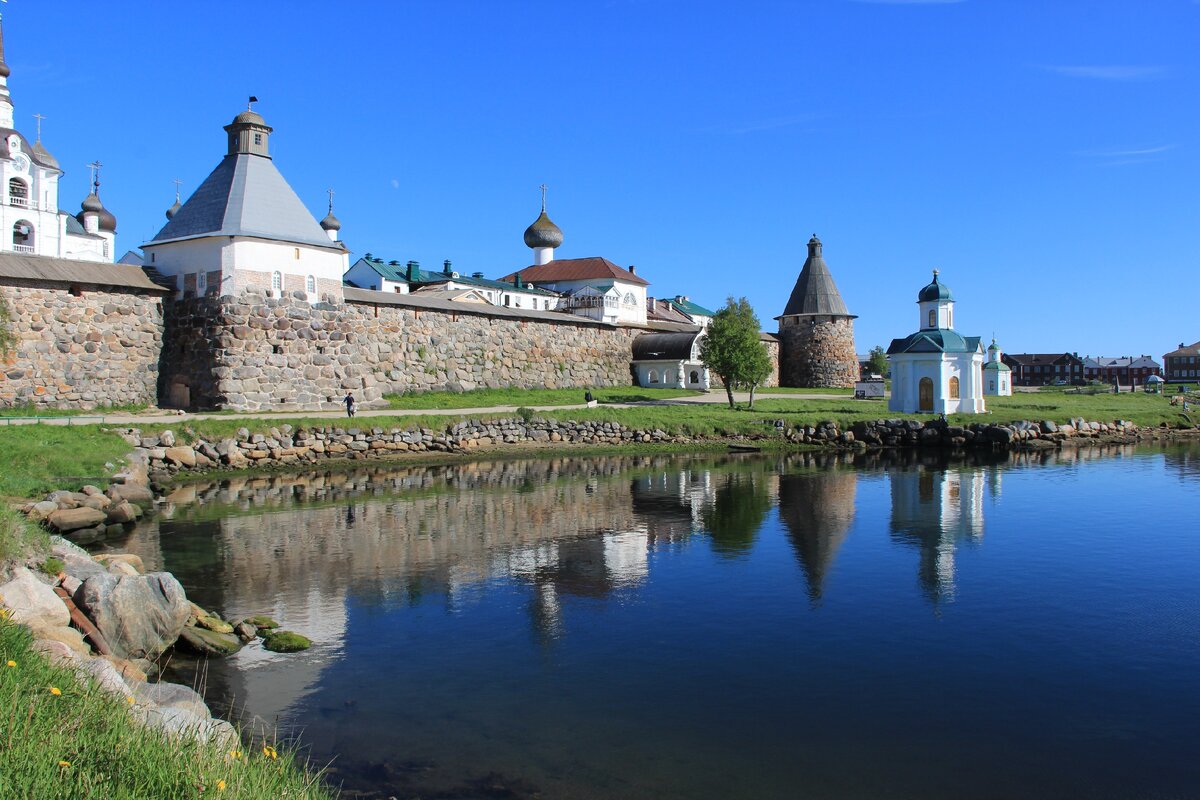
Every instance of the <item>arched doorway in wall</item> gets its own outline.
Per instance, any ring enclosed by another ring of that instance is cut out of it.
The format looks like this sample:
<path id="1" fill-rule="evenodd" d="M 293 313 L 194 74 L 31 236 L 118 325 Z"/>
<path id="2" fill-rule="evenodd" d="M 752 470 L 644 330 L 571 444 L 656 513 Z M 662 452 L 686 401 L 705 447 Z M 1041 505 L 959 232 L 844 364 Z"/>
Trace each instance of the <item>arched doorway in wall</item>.
<path id="1" fill-rule="evenodd" d="M 924 412 L 932 412 L 934 409 L 934 399 L 933 382 L 931 378 L 923 377 L 919 383 L 919 411 Z"/>
<path id="2" fill-rule="evenodd" d="M 693 370 L 690 372 L 689 379 L 690 383 L 695 385 L 700 383 L 700 377 L 698 371 Z"/>
<path id="3" fill-rule="evenodd" d="M 25 220 L 19 220 L 13 225 L 12 234 L 13 251 L 24 253 L 34 253 L 34 229 L 31 223 Z"/>

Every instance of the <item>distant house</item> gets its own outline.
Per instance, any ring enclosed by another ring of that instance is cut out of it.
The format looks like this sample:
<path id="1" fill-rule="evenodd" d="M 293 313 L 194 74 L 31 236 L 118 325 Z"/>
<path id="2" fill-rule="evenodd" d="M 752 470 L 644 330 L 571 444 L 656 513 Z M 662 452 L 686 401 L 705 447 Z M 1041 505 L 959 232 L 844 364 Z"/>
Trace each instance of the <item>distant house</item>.
<path id="1" fill-rule="evenodd" d="M 1164 355 L 1165 372 L 1164 377 L 1169 382 L 1194 382 L 1200 379 L 1200 340 L 1190 345 L 1186 345 L 1181 342 L 1179 348 Z"/>
<path id="2" fill-rule="evenodd" d="M 647 323 L 667 322 L 685 325 L 690 325 L 694 324 L 692 320 L 688 315 L 677 309 L 669 302 L 647 297 L 646 315 Z"/>
<path id="3" fill-rule="evenodd" d="M 1086 357 L 1084 364 L 1084 375 L 1087 380 L 1096 380 L 1109 384 L 1116 382 L 1123 385 L 1142 385 L 1151 375 L 1162 376 L 1162 367 L 1149 356 L 1143 355 L 1138 357 Z"/>
<path id="4" fill-rule="evenodd" d="M 1022 354 L 1004 353 L 1001 360 L 1011 368 L 1013 386 L 1038 386 L 1051 385 L 1059 382 L 1068 384 L 1082 382 L 1084 378 L 1084 362 L 1076 353 L 1060 353 Z"/>
<path id="5" fill-rule="evenodd" d="M 473 289 L 491 305 L 538 310 L 555 310 L 559 304 L 559 293 L 527 284 L 519 272 L 509 281 L 498 281 L 484 278 L 482 273 L 463 275 L 453 270 L 451 261 L 445 261 L 442 270 L 436 272 L 421 269 L 418 261 L 410 261 L 402 267 L 397 260 L 385 261 L 368 254 L 353 264 L 343 277 L 346 283 L 358 288 L 404 294 L 423 289 L 434 289 L 444 292 Z"/>
<path id="6" fill-rule="evenodd" d="M 688 296 L 678 295 L 672 298 L 658 298 L 658 304 L 669 306 L 680 313 L 687 317 L 690 322 L 704 328 L 710 323 L 716 312 L 691 301 Z"/>
<path id="7" fill-rule="evenodd" d="M 502 280 L 515 280 L 518 276 L 527 282 L 560 293 L 562 296 L 556 309 L 604 322 L 645 324 L 647 320 L 647 281 L 638 276 L 633 268 L 625 269 L 602 257 L 590 257 L 571 259 L 555 259 L 542 264 L 536 264 L 505 276 Z"/>

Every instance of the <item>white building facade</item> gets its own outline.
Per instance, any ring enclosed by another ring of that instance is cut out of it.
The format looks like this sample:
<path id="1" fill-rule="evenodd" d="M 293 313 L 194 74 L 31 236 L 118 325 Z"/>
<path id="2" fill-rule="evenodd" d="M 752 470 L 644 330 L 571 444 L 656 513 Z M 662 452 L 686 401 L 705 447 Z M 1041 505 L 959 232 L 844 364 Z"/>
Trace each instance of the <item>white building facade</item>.
<path id="1" fill-rule="evenodd" d="M 634 372 L 638 385 L 647 388 L 667 388 L 709 390 L 711 383 L 709 371 L 700 358 L 699 353 L 704 332 L 680 332 L 676 333 L 644 333 L 635 340 L 632 347 Z"/>
<path id="2" fill-rule="evenodd" d="M 340 223 L 331 211 L 318 223 L 273 164 L 268 147 L 272 130 L 258 113 L 248 110 L 237 115 L 225 129 L 228 135 L 228 154 L 184 204 L 167 212 L 168 222 L 151 241 L 142 246 L 145 265 L 175 280 L 178 297 L 233 295 L 249 289 L 273 297 L 293 296 L 314 303 L 325 301 L 336 303 L 343 301 L 342 279 L 348 268 L 348 251 L 338 239 Z"/>
<path id="3" fill-rule="evenodd" d="M 994 338 L 987 350 L 987 360 L 983 367 L 984 383 L 984 395 L 989 396 L 1012 396 L 1012 381 L 1011 368 L 1003 362 L 1001 350 Z"/>
<path id="4" fill-rule="evenodd" d="M 954 301 L 950 288 L 938 282 L 938 273 L 935 269 L 932 282 L 921 290 L 918 297 L 921 329 L 906 338 L 893 340 L 888 352 L 893 387 L 888 409 L 902 413 L 985 413 L 983 381 L 983 350 L 979 337 L 965 337 L 954 330 Z"/>

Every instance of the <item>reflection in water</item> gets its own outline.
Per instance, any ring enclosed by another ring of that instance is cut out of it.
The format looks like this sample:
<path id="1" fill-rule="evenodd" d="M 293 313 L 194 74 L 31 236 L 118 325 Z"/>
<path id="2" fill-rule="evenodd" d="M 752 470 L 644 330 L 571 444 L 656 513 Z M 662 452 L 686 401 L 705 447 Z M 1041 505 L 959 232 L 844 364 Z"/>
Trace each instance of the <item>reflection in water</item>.
<path id="1" fill-rule="evenodd" d="M 265 612 L 316 641 L 312 651 L 281 657 L 252 645 L 228 660 L 193 666 L 177 655 L 175 679 L 206 671 L 208 699 L 299 731 L 317 762 L 338 757 L 338 776 L 368 797 L 404 796 L 621 797 L 980 796 L 977 769 L 950 770 L 924 753 L 951 752 L 957 764 L 990 764 L 985 780 L 997 798 L 1020 792 L 1007 775 L 1035 775 L 1044 787 L 1060 779 L 1061 763 L 1038 765 L 1001 747 L 993 765 L 985 743 L 1019 740 L 1001 721 L 1015 702 L 1010 689 L 1044 664 L 1023 665 L 1003 623 L 980 614 L 967 598 L 1011 603 L 1000 617 L 1019 620 L 1048 602 L 1013 601 L 1007 585 L 1038 574 L 1029 565 L 989 581 L 985 548 L 970 560 L 969 582 L 955 574 L 965 548 L 991 541 L 1008 545 L 1021 536 L 998 503 L 1003 475 L 1012 509 L 1029 507 L 1031 482 L 1020 476 L 1050 466 L 1060 477 L 1140 457 L 1128 448 L 948 458 L 942 453 L 597 458 L 511 461 L 234 479 L 177 488 L 162 513 L 110 547 L 140 554 L 149 568 L 175 571 L 193 600 L 230 618 Z M 1072 643 L 1093 662 L 1127 650 L 1106 638 L 1123 611 L 1109 610 L 1095 642 Z M 962 687 L 945 673 L 932 683 L 925 665 L 950 650 L 982 687 Z M 1193 448 L 1164 451 L 1166 469 L 1193 483 L 1199 469 Z M 1097 733 L 1088 727 L 1069 782 L 1111 761 L 1091 758 Z M 1052 670 L 1026 715 L 1065 702 Z M 953 624 L 970 627 L 984 656 L 978 664 L 957 646 Z M 1119 686 L 1140 711 L 1149 701 L 1129 689 L 1146 670 L 1140 664 Z M 993 652 L 1010 652 L 1005 675 L 990 675 Z M 1043 652 L 1079 632 L 1067 627 L 1046 637 Z M 1106 592 L 1090 603 L 1127 602 L 1128 592 Z M 935 770 L 948 788 L 939 794 L 926 779 Z M 1015 635 L 1018 643 L 1039 633 L 1026 622 Z M 1041 581 L 1060 581 L 1072 571 L 1055 567 Z M 908 614 L 931 600 L 940 614 Z M 1060 725 L 1054 747 L 1077 733 Z M 1072 496 L 1059 487 L 1054 502 L 1070 505 Z M 861 786 L 844 783 L 847 772 L 861 773 Z M 1009 706 L 987 709 L 989 692 Z M 1024 598 L 1037 597 L 1037 583 L 1024 587 Z"/>

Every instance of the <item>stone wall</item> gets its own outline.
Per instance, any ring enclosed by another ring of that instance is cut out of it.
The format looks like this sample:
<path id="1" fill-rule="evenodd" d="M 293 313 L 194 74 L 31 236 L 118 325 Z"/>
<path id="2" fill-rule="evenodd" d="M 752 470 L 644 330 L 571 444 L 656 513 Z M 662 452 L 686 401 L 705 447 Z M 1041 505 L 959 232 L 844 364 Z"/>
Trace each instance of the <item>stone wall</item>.
<path id="1" fill-rule="evenodd" d="M 853 319 L 849 317 L 800 316 L 783 318 L 778 335 L 780 339 L 780 385 L 787 387 L 837 388 L 852 388 L 859 376 L 859 366 L 854 343 Z"/>
<path id="2" fill-rule="evenodd" d="M 43 281 L 4 279 L 0 291 L 10 310 L 10 328 L 17 338 L 16 346 L 0 367 L 0 406 L 28 405 L 38 408 L 86 408 L 131 404 L 154 404 L 162 337 L 162 302 L 159 296 L 131 290 L 80 287 L 73 295 L 71 286 Z"/>
<path id="3" fill-rule="evenodd" d="M 780 358 L 780 342 L 776 340 L 771 340 L 763 339 L 762 342 L 767 351 L 772 367 L 771 374 L 760 384 L 760 388 L 776 387 L 780 386 L 779 378 Z M 719 388 L 719 381 L 715 381 L 715 388 Z"/>
<path id="4" fill-rule="evenodd" d="M 271 299 L 250 292 L 237 297 L 195 298 L 169 303 L 166 312 L 166 349 L 160 383 L 164 405 L 243 410 L 309 410 L 338 408 L 345 393 L 351 390 L 361 405 L 380 405 L 384 394 L 436 390 L 459 391 L 487 387 L 594 387 L 631 385 L 631 344 L 642 329 L 614 328 L 565 319 L 558 322 L 442 310 L 351 303 L 314 307 L 298 297 Z"/>

